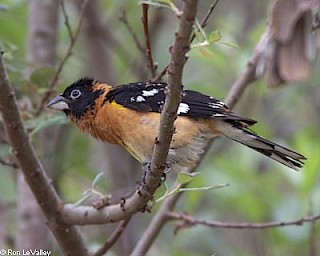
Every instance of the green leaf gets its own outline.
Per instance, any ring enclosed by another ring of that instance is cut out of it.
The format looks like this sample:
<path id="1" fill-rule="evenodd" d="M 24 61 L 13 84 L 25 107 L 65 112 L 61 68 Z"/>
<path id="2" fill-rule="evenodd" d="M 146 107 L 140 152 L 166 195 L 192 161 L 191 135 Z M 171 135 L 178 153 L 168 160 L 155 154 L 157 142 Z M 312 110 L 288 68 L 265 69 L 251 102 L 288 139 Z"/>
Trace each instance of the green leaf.
<path id="1" fill-rule="evenodd" d="M 211 51 L 208 49 L 204 47 L 199 47 L 198 49 L 201 55 L 205 57 L 206 58 L 212 58 L 214 56 L 212 52 L 213 51 Z"/>
<path id="2" fill-rule="evenodd" d="M 86 201 L 93 195 L 91 191 L 92 190 L 88 190 L 84 192 L 87 192 L 83 194 L 86 194 L 75 203 L 74 202 L 73 207 L 76 207 L 80 205 Z"/>
<path id="3" fill-rule="evenodd" d="M 220 40 L 221 39 L 221 35 L 219 31 L 217 30 L 213 31 L 212 31 L 209 36 L 208 39 L 209 43 L 214 43 Z"/>
<path id="4" fill-rule="evenodd" d="M 59 114 L 61 115 L 56 115 L 48 117 L 43 115 L 38 117 L 39 118 L 32 119 L 25 122 L 25 126 L 27 130 L 31 131 L 30 134 L 31 137 L 43 129 L 47 128 L 51 126 L 65 124 L 68 122 L 67 117 L 66 119 L 65 115 Z"/>
<path id="5" fill-rule="evenodd" d="M 228 42 L 216 42 L 218 43 L 225 46 L 232 48 L 239 48 L 239 47 L 236 43 Z"/>
<path id="6" fill-rule="evenodd" d="M 184 184 L 188 183 L 195 177 L 201 174 L 198 172 L 189 173 L 185 172 L 181 171 L 183 172 L 179 172 L 177 176 L 177 179 L 180 184 Z"/>
<path id="7" fill-rule="evenodd" d="M 205 190 L 218 189 L 226 187 L 230 186 L 229 185 L 228 183 L 224 184 L 221 184 L 208 186 L 204 187 L 194 188 L 181 188 L 177 191 L 179 192 L 186 191 L 201 191 Z"/>
<path id="8" fill-rule="evenodd" d="M 101 179 L 104 174 L 103 172 L 99 172 L 101 173 L 97 174 L 92 183 L 91 187 L 94 188 L 96 187 L 98 183 Z"/>

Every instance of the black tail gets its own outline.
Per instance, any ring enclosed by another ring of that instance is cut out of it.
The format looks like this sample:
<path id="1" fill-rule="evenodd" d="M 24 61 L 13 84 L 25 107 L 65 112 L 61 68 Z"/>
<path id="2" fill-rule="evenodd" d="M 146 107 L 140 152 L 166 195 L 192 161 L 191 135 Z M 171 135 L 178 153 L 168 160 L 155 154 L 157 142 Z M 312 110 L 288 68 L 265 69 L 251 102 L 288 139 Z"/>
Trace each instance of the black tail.
<path id="1" fill-rule="evenodd" d="M 293 169 L 298 171 L 304 164 L 302 161 L 307 159 L 304 156 L 298 153 L 284 147 L 280 145 L 267 140 L 261 137 L 253 132 L 247 130 L 241 127 L 236 127 L 229 124 L 224 131 L 224 135 L 229 138 L 251 148 L 260 153 Z"/>

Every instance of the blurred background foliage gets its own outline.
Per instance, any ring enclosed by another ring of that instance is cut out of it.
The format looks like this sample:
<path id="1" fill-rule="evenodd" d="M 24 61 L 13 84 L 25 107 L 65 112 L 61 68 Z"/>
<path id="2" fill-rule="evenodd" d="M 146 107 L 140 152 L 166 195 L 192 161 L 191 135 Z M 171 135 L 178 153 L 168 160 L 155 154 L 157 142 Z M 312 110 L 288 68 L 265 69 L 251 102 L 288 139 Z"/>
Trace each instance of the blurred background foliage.
<path id="1" fill-rule="evenodd" d="M 236 107 L 235 112 L 260 121 L 253 130 L 269 139 L 276 141 L 305 155 L 308 160 L 301 172 L 295 172 L 229 140 L 222 138 L 215 141 L 198 169 L 201 173 L 189 186 L 196 187 L 225 183 L 231 183 L 229 187 L 217 190 L 186 192 L 177 206 L 177 211 L 184 211 L 203 219 L 237 222 L 261 222 L 294 220 L 312 213 L 316 214 L 320 212 L 320 150 L 319 135 L 320 121 L 319 58 L 315 59 L 311 80 L 277 89 L 266 88 L 263 78 L 250 86 Z M 16 90 L 22 114 L 31 133 L 32 143 L 37 144 L 37 131 L 52 125 L 66 125 L 63 145 L 65 154 L 55 161 L 61 162 L 56 185 L 66 202 L 75 202 L 90 185 L 97 173 L 105 170 L 97 168 L 93 162 L 98 161 L 96 148 L 92 147 L 91 139 L 70 126 L 63 115 L 46 111 L 39 117 L 35 119 L 31 116 L 55 71 L 54 67 L 37 68 L 28 78 L 24 73 L 30 64 L 26 60 L 27 22 L 28 18 L 28 1 L 18 0 L 2 0 L 0 6 L 0 41 L 11 83 Z M 237 0 L 221 0 L 213 14 L 205 30 L 209 34 L 213 31 L 220 31 L 221 37 L 220 42 L 226 42 L 239 47 L 230 47 L 217 43 L 208 46 L 205 50 L 193 49 L 189 54 L 189 59 L 185 67 L 183 80 L 186 88 L 194 89 L 221 99 L 225 97 L 232 84 L 244 68 L 252 50 L 265 29 L 268 11 L 269 1 Z M 312 241 L 320 241 L 320 231 L 319 224 L 315 224 L 316 232 L 312 232 L 311 223 L 302 226 L 257 230 L 211 229 L 201 226 L 181 230 L 177 235 L 173 234 L 175 222 L 169 222 L 152 248 L 149 255 L 238 255 L 308 255 Z M 124 11 L 131 26 L 141 42 L 144 40 L 141 19 L 141 8 L 136 1 L 101 1 L 103 20 L 109 29 L 110 35 L 106 35 L 116 42 L 110 46 L 112 69 L 117 84 L 126 83 L 149 78 L 144 57 L 138 50 L 126 28 L 119 19 Z M 169 61 L 168 47 L 173 41 L 173 34 L 177 26 L 177 19 L 168 9 L 150 8 L 150 17 L 161 15 L 160 24 L 153 24 L 152 37 L 152 50 L 160 71 Z M 65 65 L 59 80 L 58 91 L 62 91 L 71 82 L 88 74 L 87 47 L 80 36 L 72 55 Z M 0 165 L 0 192 L 4 201 L 15 203 L 16 189 L 16 173 L 12 168 Z M 58 60 L 62 60 L 69 43 L 69 38 L 61 13 L 59 23 Z M 76 26 L 79 16 L 77 9 L 72 1 L 65 2 L 72 29 Z M 136 227 L 136 242 L 152 217 L 152 214 L 138 214 L 143 223 Z M 15 236 L 15 207 L 11 207 L 8 220 L 9 236 Z M 87 239 L 93 247 L 103 242 L 105 236 L 87 233 Z M 199 6 L 199 19 L 204 16 L 211 2 L 202 0 Z M 110 189 L 110 179 L 106 178 L 98 187 L 104 193 L 114 193 Z M 0 157 L 6 157 L 11 153 L 7 144 L 0 144 Z M 56 151 L 45 156 L 38 152 L 42 159 L 54 158 Z M 134 176 L 138 179 L 141 173 L 133 167 Z M 136 180 L 132 180 L 127 190 L 134 188 Z"/>

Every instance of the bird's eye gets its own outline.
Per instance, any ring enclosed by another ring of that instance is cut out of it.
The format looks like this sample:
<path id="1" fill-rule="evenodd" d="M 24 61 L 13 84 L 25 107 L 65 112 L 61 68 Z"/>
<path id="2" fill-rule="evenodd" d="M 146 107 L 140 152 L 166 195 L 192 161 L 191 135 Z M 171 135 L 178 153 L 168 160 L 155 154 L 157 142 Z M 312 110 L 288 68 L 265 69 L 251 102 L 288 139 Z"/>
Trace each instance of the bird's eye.
<path id="1" fill-rule="evenodd" d="M 81 91 L 77 89 L 75 89 L 71 91 L 70 96 L 72 99 L 76 99 L 80 97 L 81 95 Z"/>

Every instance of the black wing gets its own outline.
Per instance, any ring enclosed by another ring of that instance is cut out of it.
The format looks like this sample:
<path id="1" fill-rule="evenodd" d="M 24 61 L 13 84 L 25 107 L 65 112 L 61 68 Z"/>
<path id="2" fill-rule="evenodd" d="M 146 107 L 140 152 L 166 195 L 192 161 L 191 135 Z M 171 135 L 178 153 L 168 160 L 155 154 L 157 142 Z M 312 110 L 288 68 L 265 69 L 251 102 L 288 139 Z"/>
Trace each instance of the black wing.
<path id="1" fill-rule="evenodd" d="M 110 102 L 114 101 L 118 104 L 136 111 L 145 112 L 161 112 L 165 101 L 167 84 L 165 83 L 139 82 L 141 83 L 131 83 L 119 86 L 111 90 L 106 96 L 106 100 Z M 195 91 L 187 90 L 182 91 L 182 100 L 177 111 L 179 116 L 188 116 L 196 118 L 213 118 L 222 119 L 229 122 L 240 121 L 249 126 L 257 122 L 254 120 L 240 117 L 232 114 L 225 104 L 225 103 L 214 98 Z"/>
<path id="2" fill-rule="evenodd" d="M 115 88 L 108 92 L 106 96 L 106 100 L 110 102 L 114 101 L 118 104 L 136 111 L 145 112 L 161 112 L 163 106 L 165 101 L 165 94 L 166 84 L 164 83 L 138 82 L 140 83 L 131 83 L 119 86 Z"/>

